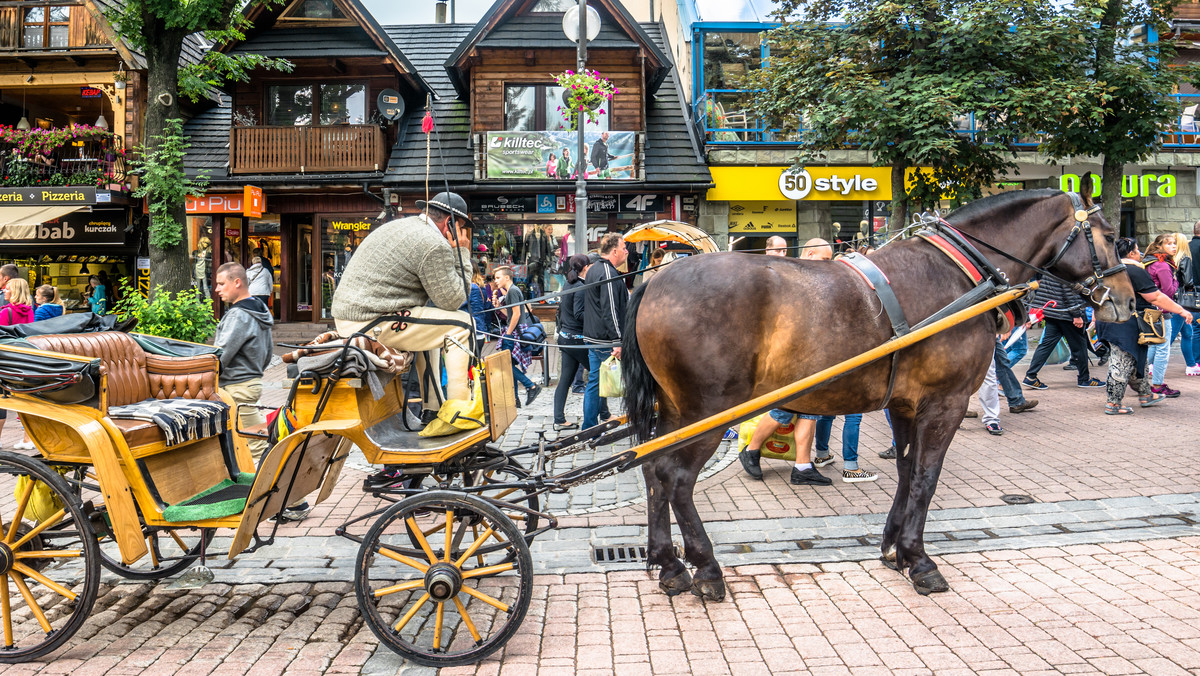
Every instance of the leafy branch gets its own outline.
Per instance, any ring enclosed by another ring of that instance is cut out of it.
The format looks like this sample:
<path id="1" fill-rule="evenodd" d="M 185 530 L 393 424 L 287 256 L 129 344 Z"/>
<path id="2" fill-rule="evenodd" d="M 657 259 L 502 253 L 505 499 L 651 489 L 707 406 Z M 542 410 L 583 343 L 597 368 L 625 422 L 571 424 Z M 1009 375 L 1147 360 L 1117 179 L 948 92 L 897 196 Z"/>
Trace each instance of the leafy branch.
<path id="1" fill-rule="evenodd" d="M 158 144 L 145 149 L 143 157 L 135 162 L 135 172 L 140 178 L 140 185 L 132 196 L 147 199 L 151 218 L 149 237 L 151 246 L 166 249 L 179 245 L 183 236 L 183 225 L 175 218 L 174 209 L 190 195 L 202 196 L 207 187 L 207 179 L 203 176 L 198 180 L 190 179 L 183 170 L 183 160 L 190 143 L 183 133 L 181 120 L 174 118 L 166 120 L 164 134 L 154 137 Z"/>

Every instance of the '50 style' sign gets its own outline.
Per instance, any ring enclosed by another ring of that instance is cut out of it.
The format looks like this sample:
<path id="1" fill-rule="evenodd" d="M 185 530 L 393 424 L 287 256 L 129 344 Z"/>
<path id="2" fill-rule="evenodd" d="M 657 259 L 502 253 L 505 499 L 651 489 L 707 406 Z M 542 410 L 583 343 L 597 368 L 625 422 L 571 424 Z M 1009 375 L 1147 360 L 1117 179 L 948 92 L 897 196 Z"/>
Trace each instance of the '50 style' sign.
<path id="1" fill-rule="evenodd" d="M 879 183 L 875 178 L 865 177 L 859 172 L 849 176 L 839 176 L 836 169 L 823 167 L 814 167 L 812 173 L 808 169 L 794 170 L 789 168 L 781 172 L 779 179 L 779 190 L 786 198 L 794 200 L 803 200 L 813 195 L 812 199 L 861 199 L 853 194 L 871 193 L 879 188 Z"/>

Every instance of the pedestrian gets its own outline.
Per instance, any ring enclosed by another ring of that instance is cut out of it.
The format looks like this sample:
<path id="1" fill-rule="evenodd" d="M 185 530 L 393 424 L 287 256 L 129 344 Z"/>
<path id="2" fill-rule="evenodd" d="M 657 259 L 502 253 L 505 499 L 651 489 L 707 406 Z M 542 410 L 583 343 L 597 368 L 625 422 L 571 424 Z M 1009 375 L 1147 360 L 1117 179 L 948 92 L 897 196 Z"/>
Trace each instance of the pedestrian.
<path id="1" fill-rule="evenodd" d="M 642 275 L 642 285 L 647 283 L 662 269 L 656 267 L 663 264 L 667 252 L 661 248 L 656 248 L 650 255 L 648 268 Z"/>
<path id="2" fill-rule="evenodd" d="M 222 349 L 218 385 L 234 400 L 242 429 L 264 424 L 265 420 L 257 408 L 262 392 L 262 376 L 272 357 L 272 316 L 265 304 L 250 294 L 246 270 L 239 262 L 224 263 L 217 269 L 215 290 L 219 298 L 229 306 L 218 323 L 213 345 Z M 309 505 L 302 499 L 288 506 L 279 516 L 283 521 L 300 521 L 309 515 Z M 247 443 L 256 467 L 267 450 L 267 441 L 251 440 Z"/>
<path id="3" fill-rule="evenodd" d="M 794 485 L 832 485 L 832 480 L 819 472 L 814 466 L 811 459 L 811 452 L 818 415 L 799 414 L 781 409 L 773 409 L 760 419 L 748 443 L 740 451 L 738 457 L 746 473 L 756 480 L 762 480 L 764 476 L 760 464 L 762 446 L 782 426 L 794 422 L 794 437 L 795 463 L 791 471 L 789 482 Z"/>
<path id="4" fill-rule="evenodd" d="M 494 333 L 494 312 L 489 303 L 491 296 L 487 289 L 487 284 L 478 265 L 472 263 L 472 281 L 468 295 L 467 307 L 472 317 L 476 330 L 476 337 L 481 342 L 486 342 L 489 338 L 487 334 Z"/>
<path id="5" fill-rule="evenodd" d="M 525 405 L 530 405 L 543 389 L 531 380 L 525 372 L 532 361 L 531 346 L 518 342 L 525 327 L 534 323 L 521 289 L 515 284 L 511 268 L 504 266 L 495 269 L 495 278 L 503 297 L 497 297 L 498 305 L 511 305 L 507 310 L 507 317 L 502 332 L 501 350 L 510 350 L 512 357 L 512 368 L 514 379 L 514 394 L 519 383 L 526 391 Z"/>
<path id="6" fill-rule="evenodd" d="M 1039 372 L 1060 340 L 1065 337 L 1072 356 L 1078 367 L 1077 376 L 1077 387 L 1103 387 L 1104 383 L 1090 376 L 1086 345 L 1084 301 L 1080 295 L 1053 277 L 1046 277 L 1041 280 L 1032 303 L 1034 307 L 1044 307 L 1045 327 L 1037 349 L 1034 353 L 1023 381 L 1025 386 L 1040 390 L 1048 387 L 1038 377 Z"/>
<path id="7" fill-rule="evenodd" d="M 95 275 L 91 275 L 88 280 L 90 285 L 88 295 L 88 301 L 91 312 L 100 315 L 105 314 L 107 307 L 106 287 L 101 282 L 100 278 Z"/>
<path id="8" fill-rule="evenodd" d="M 628 251 L 620 234 L 608 233 L 601 238 L 599 246 L 600 260 L 592 264 L 584 279 L 590 287 L 585 291 L 584 330 L 585 343 L 619 343 L 622 339 L 628 296 L 627 286 L 618 278 L 617 268 L 626 262 Z M 587 429 L 598 424 L 601 406 L 599 391 L 600 365 L 611 355 L 620 360 L 621 347 L 588 347 L 589 372 L 584 395 L 583 429 Z"/>
<path id="9" fill-rule="evenodd" d="M 8 303 L 0 307 L 0 325 L 9 326 L 29 323 L 34 321 L 34 312 L 30 295 L 28 282 L 24 278 L 17 277 L 7 281 L 4 288 Z M 18 450 L 33 450 L 34 446 L 25 433 L 24 439 L 13 446 Z M 7 414 L 7 409 L 0 409 L 0 431 L 2 431 Z"/>
<path id="10" fill-rule="evenodd" d="M 768 238 L 766 243 L 765 254 L 783 257 L 787 257 L 788 249 L 786 240 L 782 237 L 775 235 Z"/>
<path id="11" fill-rule="evenodd" d="M 37 305 L 34 317 L 34 321 L 39 321 L 63 315 L 64 309 L 57 288 L 49 284 L 40 286 L 36 290 L 36 297 Z"/>
<path id="12" fill-rule="evenodd" d="M 1111 415 L 1126 415 L 1134 413 L 1131 408 L 1121 403 L 1127 386 L 1132 386 L 1138 394 L 1140 407 L 1149 407 L 1167 398 L 1165 394 L 1154 392 L 1150 380 L 1145 374 L 1147 363 L 1147 345 L 1139 343 L 1140 332 L 1137 317 L 1119 323 L 1097 322 L 1097 334 L 1110 345 L 1109 369 L 1106 387 L 1107 400 L 1104 413 Z M 1120 257 L 1135 292 L 1135 309 L 1140 314 L 1156 306 L 1164 310 L 1185 317 L 1185 322 L 1192 323 L 1192 314 L 1163 294 L 1141 264 L 1142 256 L 1133 238 L 1121 238 L 1115 244 L 1115 250 Z"/>
<path id="13" fill-rule="evenodd" d="M 999 390 L 995 354 L 978 392 L 978 398 L 982 411 L 982 421 L 988 433 L 996 436 L 1003 435 L 1003 429 L 1000 424 Z"/>
<path id="14" fill-rule="evenodd" d="M 578 428 L 580 423 L 565 418 L 565 403 L 577 374 L 588 366 L 588 352 L 583 341 L 585 293 L 581 291 L 561 296 L 556 318 L 557 341 L 560 355 L 559 379 L 554 396 L 554 427 L 556 431 Z M 562 292 L 566 293 L 583 287 L 585 271 L 589 265 L 588 255 L 577 254 L 568 258 L 568 267 Z"/>
<path id="15" fill-rule="evenodd" d="M 270 310 L 272 305 L 271 300 L 273 293 L 273 280 L 271 274 L 263 263 L 262 256 L 254 255 L 251 259 L 251 266 L 245 269 L 249 283 L 249 294 L 260 301 Z"/>
<path id="16" fill-rule="evenodd" d="M 858 447 L 862 413 L 843 415 L 842 440 L 842 452 L 843 464 L 842 481 L 846 483 L 871 482 L 878 480 L 877 474 L 858 467 Z M 825 415 L 818 418 L 815 430 L 815 452 L 812 457 L 814 467 L 820 468 L 833 463 L 834 459 L 829 445 L 834 420 L 837 416 Z"/>
<path id="17" fill-rule="evenodd" d="M 20 274 L 18 268 L 12 264 L 6 264 L 0 267 L 0 308 L 8 303 L 6 294 L 8 282 L 13 279 L 18 278 Z"/>
<path id="18" fill-rule="evenodd" d="M 1165 233 L 1157 236 L 1147 249 L 1142 259 L 1142 263 L 1159 291 L 1167 297 L 1174 299 L 1179 287 L 1178 269 L 1175 260 L 1178 251 L 1178 246 L 1173 234 Z M 1152 391 L 1173 398 L 1180 396 L 1180 392 L 1170 387 L 1165 382 L 1171 348 L 1178 331 L 1174 329 L 1176 320 L 1183 326 L 1182 318 L 1175 316 L 1168 319 L 1164 329 L 1165 342 L 1150 345 L 1147 358 L 1151 371 Z"/>
<path id="19" fill-rule="evenodd" d="M 1038 400 L 1025 398 L 1020 383 L 1012 369 L 1007 352 L 1004 348 L 1004 341 L 1010 334 L 1006 334 L 997 338 L 995 345 L 994 360 L 997 381 L 1007 401 L 1010 413 L 1017 414 L 1031 410 L 1038 405 Z"/>

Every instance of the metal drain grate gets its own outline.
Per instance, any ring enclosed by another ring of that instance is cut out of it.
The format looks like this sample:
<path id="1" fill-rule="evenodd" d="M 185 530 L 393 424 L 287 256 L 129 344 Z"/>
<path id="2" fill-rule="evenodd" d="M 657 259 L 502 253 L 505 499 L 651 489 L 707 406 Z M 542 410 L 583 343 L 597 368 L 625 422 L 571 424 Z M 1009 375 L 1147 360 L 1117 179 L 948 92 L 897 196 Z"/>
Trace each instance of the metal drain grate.
<path id="1" fill-rule="evenodd" d="M 1023 494 L 1006 494 L 1001 496 L 1001 500 L 1006 503 L 1012 505 L 1032 504 L 1036 501 L 1031 496 Z"/>
<path id="2" fill-rule="evenodd" d="M 645 563 L 648 557 L 646 545 L 631 545 L 629 546 L 605 546 L 593 548 L 593 561 L 598 564 L 623 563 Z"/>

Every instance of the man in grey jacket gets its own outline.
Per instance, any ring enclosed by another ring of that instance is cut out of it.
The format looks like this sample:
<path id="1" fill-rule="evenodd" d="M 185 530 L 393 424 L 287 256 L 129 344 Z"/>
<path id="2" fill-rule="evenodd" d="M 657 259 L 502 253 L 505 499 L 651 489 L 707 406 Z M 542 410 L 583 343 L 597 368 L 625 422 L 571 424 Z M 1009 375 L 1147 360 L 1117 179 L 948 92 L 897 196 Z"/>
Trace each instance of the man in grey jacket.
<path id="1" fill-rule="evenodd" d="M 425 411 L 436 412 L 442 402 L 436 363 L 426 364 L 425 351 L 444 349 L 447 375 L 446 396 L 451 399 L 471 399 L 467 379 L 470 347 L 474 329 L 471 315 L 459 309 L 465 304 L 472 267 L 469 256 L 472 235 L 466 202 L 458 194 L 442 192 L 428 202 L 416 202 L 426 212 L 389 222 L 369 233 L 345 269 L 334 294 L 331 308 L 338 334 L 349 337 L 382 316 L 395 315 L 441 321 L 445 324 L 391 322 L 378 325 L 369 331 L 372 337 L 392 349 L 415 352 Z"/>
<path id="2" fill-rule="evenodd" d="M 214 345 L 221 348 L 219 384 L 238 404 L 258 404 L 262 388 L 262 376 L 272 357 L 272 316 L 262 301 L 250 295 L 246 270 L 240 263 L 232 262 L 219 266 L 216 276 L 216 291 L 221 300 L 230 306 L 224 314 L 216 330 Z M 249 427 L 265 422 L 256 408 L 247 407 L 244 414 L 240 414 L 242 428 Z M 254 461 L 258 462 L 267 446 L 265 441 L 251 441 L 249 445 Z"/>

